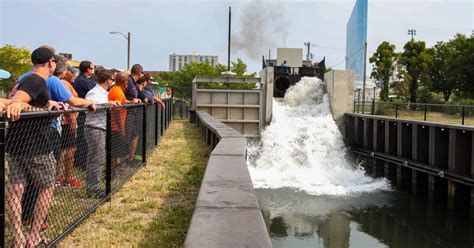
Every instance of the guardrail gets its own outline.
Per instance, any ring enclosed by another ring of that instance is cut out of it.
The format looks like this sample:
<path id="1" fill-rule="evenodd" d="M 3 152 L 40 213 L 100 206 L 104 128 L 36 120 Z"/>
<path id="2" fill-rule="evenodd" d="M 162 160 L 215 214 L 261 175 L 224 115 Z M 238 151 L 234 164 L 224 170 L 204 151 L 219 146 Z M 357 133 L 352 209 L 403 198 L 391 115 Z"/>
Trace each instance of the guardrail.
<path id="1" fill-rule="evenodd" d="M 384 102 L 368 101 L 363 104 L 361 101 L 355 101 L 354 108 L 354 113 L 358 113 L 383 116 L 404 119 L 423 121 L 439 122 L 442 123 L 474 126 L 474 106 L 466 105 L 429 104 L 421 103 L 404 103 Z"/>
<path id="2" fill-rule="evenodd" d="M 234 129 L 220 122 L 205 112 L 196 112 L 196 123 L 203 138 L 208 145 L 214 148 L 210 155 L 189 229 L 185 240 L 184 247 L 272 247 L 271 242 L 258 202 L 246 164 L 246 138 Z"/>
<path id="3" fill-rule="evenodd" d="M 0 187 L 0 198 L 4 199 L 0 207 L 0 247 L 11 247 L 20 245 L 15 238 L 15 234 L 26 236 L 36 226 L 41 225 L 41 237 L 47 240 L 43 245 L 50 247 L 56 244 L 91 214 L 138 171 L 146 164 L 147 153 L 153 150 L 172 118 L 171 114 L 172 104 L 171 99 L 163 99 L 167 109 L 162 109 L 159 104 L 140 104 L 115 107 L 104 105 L 99 106 L 94 114 L 82 108 L 55 111 L 23 112 L 19 121 L 11 122 L 0 114 Z M 59 123 L 63 128 L 61 137 L 56 128 L 51 127 L 51 121 L 58 117 L 63 118 Z M 136 137 L 134 159 L 129 158 L 131 146 Z M 78 123 L 77 131 L 66 128 L 66 123 Z M 66 172 L 61 182 L 62 173 L 55 174 L 57 169 L 64 170 L 72 176 L 69 180 Z M 118 122 L 123 122 L 121 136 L 116 127 Z M 42 166 L 41 169 L 35 169 L 31 166 Z M 119 113 L 126 113 L 125 117 L 120 117 Z M 58 147 L 58 155 L 54 152 Z"/>

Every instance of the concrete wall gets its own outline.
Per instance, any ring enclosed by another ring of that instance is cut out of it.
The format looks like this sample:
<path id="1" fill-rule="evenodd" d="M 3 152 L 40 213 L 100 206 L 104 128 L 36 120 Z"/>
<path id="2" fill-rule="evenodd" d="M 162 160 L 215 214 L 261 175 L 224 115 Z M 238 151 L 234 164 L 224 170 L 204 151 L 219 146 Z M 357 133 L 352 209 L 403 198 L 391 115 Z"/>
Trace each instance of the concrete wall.
<path id="1" fill-rule="evenodd" d="M 246 164 L 246 138 L 235 130 L 224 124 L 205 112 L 197 112 L 196 121 L 202 136 L 208 145 L 214 148 L 210 156 L 200 190 L 196 205 L 183 247 L 271 247 L 271 243 L 253 186 Z"/>
<path id="2" fill-rule="evenodd" d="M 264 112 L 264 117 L 265 125 L 271 122 L 272 116 L 273 91 L 274 83 L 274 68 L 272 67 L 267 67 L 260 71 L 259 75 L 262 81 L 262 87 L 264 87 L 264 96 L 263 96 L 265 100 L 263 101 L 264 107 L 263 106 Z"/>
<path id="3" fill-rule="evenodd" d="M 329 97 L 330 104 L 333 117 L 342 133 L 345 138 L 344 117 L 344 113 L 349 112 L 353 112 L 354 106 L 354 88 L 355 72 L 350 70 L 338 70 L 333 69 L 324 75 L 327 90 Z"/>

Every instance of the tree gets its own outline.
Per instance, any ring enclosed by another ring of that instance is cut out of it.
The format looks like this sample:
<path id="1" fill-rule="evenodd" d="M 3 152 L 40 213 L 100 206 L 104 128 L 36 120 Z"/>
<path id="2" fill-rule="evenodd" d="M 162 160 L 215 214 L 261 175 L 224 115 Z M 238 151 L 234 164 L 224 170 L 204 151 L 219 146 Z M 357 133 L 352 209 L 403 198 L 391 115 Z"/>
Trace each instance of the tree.
<path id="1" fill-rule="evenodd" d="M 457 34 L 454 38 L 448 42 L 453 48 L 453 59 L 449 62 L 450 66 L 451 76 L 450 80 L 456 81 L 457 86 L 459 90 L 458 94 L 463 98 L 474 98 L 474 37 L 472 34 L 469 38 L 461 34 Z"/>
<path id="2" fill-rule="evenodd" d="M 417 103 L 417 91 L 419 86 L 427 83 L 429 79 L 429 67 L 432 61 L 431 55 L 428 52 L 424 41 L 416 41 L 412 39 L 405 44 L 404 49 L 400 56 L 399 62 L 402 67 L 403 78 L 408 85 L 409 102 L 413 103 Z"/>
<path id="3" fill-rule="evenodd" d="M 236 73 L 237 78 L 238 77 L 242 77 L 253 78 L 256 76 L 256 73 L 248 74 L 250 75 L 245 75 L 245 74 L 247 71 L 247 65 L 239 58 L 237 58 L 237 62 L 231 62 L 232 65 L 231 70 L 232 72 Z"/>
<path id="4" fill-rule="evenodd" d="M 429 89 L 434 92 L 442 93 L 443 95 L 444 102 L 448 102 L 452 93 L 458 88 L 458 80 L 456 75 L 453 70 L 453 66 L 455 63 L 456 58 L 455 53 L 456 55 L 455 47 L 449 42 L 438 42 L 434 47 L 428 50 L 432 57 L 432 64 L 429 69 L 430 81 L 430 85 Z"/>
<path id="5" fill-rule="evenodd" d="M 221 73 L 227 70 L 227 66 L 220 64 L 213 66 L 206 62 L 194 62 L 185 65 L 180 71 L 176 71 L 162 72 L 156 76 L 159 82 L 163 84 L 167 84 L 173 91 L 175 96 L 190 101 L 192 98 L 192 80 L 197 76 L 203 76 L 208 77 L 217 76 L 221 76 Z M 232 62 L 231 71 L 235 72 L 237 77 L 244 77 L 251 78 L 255 77 L 256 73 L 246 75 L 247 70 L 247 66 L 239 57 L 236 62 Z M 227 88 L 230 86 L 217 83 L 203 83 L 202 86 L 214 88 Z M 246 84 L 233 84 L 229 87 L 241 88 L 245 89 L 254 88 L 256 85 Z"/>
<path id="6" fill-rule="evenodd" d="M 0 89 L 4 91 L 10 91 L 18 77 L 32 68 L 31 56 L 31 52 L 26 48 L 18 48 L 14 46 L 10 45 L 5 46 L 0 48 L 0 69 L 10 72 L 11 76 L 9 79 L 5 79 L 0 81 Z"/>
<path id="7" fill-rule="evenodd" d="M 388 101 L 389 89 L 390 80 L 393 78 L 396 68 L 397 54 L 395 51 L 395 45 L 388 42 L 384 41 L 378 47 L 376 52 L 370 57 L 369 62 L 375 64 L 372 72 L 370 76 L 378 81 L 378 85 L 381 89 L 380 96 L 381 101 Z"/>

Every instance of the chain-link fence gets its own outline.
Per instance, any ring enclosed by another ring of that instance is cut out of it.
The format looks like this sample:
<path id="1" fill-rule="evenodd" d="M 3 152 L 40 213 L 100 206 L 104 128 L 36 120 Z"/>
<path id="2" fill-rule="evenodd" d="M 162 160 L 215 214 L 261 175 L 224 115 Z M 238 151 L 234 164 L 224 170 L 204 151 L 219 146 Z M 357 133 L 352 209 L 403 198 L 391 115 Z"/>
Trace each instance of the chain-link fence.
<path id="1" fill-rule="evenodd" d="M 173 118 L 176 119 L 189 119 L 188 113 L 189 113 L 190 106 L 191 105 L 183 100 L 179 100 L 179 99 L 175 101 L 173 105 Z"/>
<path id="2" fill-rule="evenodd" d="M 44 246 L 53 246 L 103 203 L 141 168 L 146 164 L 146 154 L 151 152 L 158 143 L 160 135 L 170 124 L 173 104 L 171 99 L 163 99 L 167 109 L 162 109 L 159 104 L 140 104 L 117 107 L 99 106 L 97 112 L 90 112 L 84 109 L 71 109 L 64 111 L 44 111 L 23 113 L 18 121 L 12 122 L 0 115 L 0 139 L 1 185 L 0 195 L 5 201 L 0 207 L 1 242 L 0 247 L 7 247 Z"/>

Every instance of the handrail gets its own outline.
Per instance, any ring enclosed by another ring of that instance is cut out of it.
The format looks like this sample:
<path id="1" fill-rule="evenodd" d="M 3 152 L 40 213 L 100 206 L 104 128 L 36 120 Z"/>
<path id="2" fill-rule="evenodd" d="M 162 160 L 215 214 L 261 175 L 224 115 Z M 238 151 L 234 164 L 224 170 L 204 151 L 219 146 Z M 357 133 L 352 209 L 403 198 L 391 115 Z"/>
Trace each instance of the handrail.
<path id="1" fill-rule="evenodd" d="M 245 137 L 232 128 L 220 122 L 205 112 L 197 112 L 196 121 L 200 131 L 207 144 L 214 148 L 210 156 L 200 190 L 196 205 L 183 247 L 271 247 L 271 241 L 260 209 L 255 191 L 246 164 L 246 141 Z"/>

